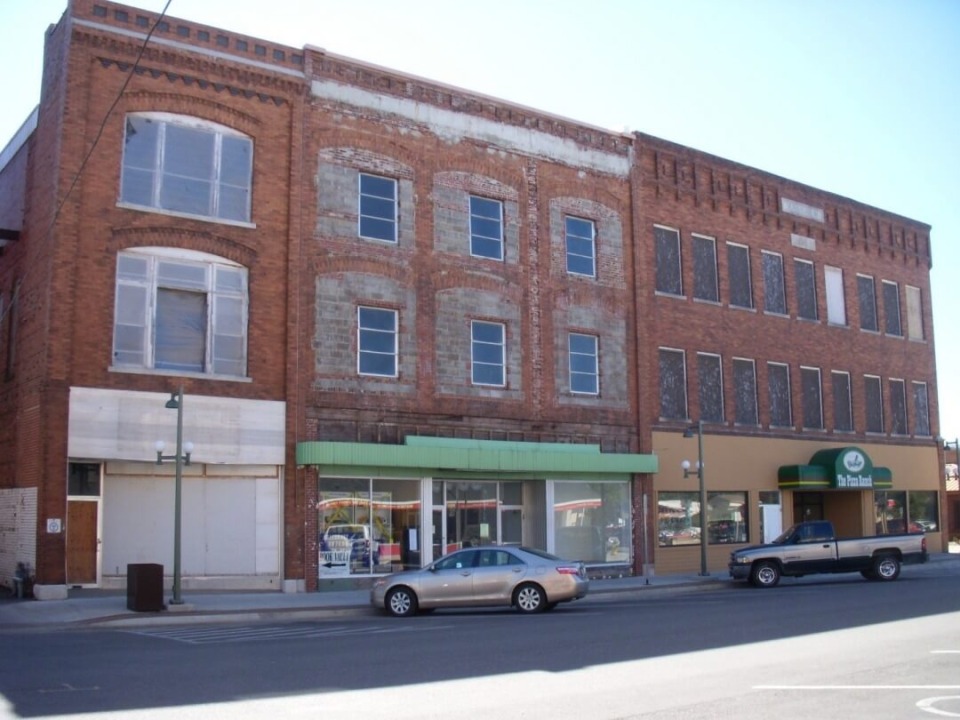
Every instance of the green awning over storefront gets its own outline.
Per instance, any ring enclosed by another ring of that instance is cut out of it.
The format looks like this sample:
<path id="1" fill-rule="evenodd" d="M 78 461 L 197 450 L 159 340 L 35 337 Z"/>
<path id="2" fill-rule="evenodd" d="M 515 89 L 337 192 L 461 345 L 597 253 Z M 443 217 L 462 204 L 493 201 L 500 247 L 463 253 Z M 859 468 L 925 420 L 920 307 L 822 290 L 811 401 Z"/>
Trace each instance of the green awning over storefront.
<path id="1" fill-rule="evenodd" d="M 298 443 L 296 452 L 297 466 L 320 466 L 323 472 L 346 472 L 350 474 L 384 475 L 390 472 L 411 471 L 426 475 L 448 475 L 452 473 L 491 473 L 514 475 L 530 475 L 622 476 L 623 480 L 636 473 L 657 473 L 659 459 L 654 455 L 618 453 L 601 453 L 599 445 L 471 440 L 409 436 L 403 445 L 314 441 Z"/>
<path id="2" fill-rule="evenodd" d="M 835 489 L 841 490 L 888 489 L 892 487 L 892 474 L 889 468 L 874 466 L 869 456 L 858 447 L 843 447 L 822 450 L 815 453 L 807 465 L 789 465 L 781 466 L 778 471 L 778 484 L 781 489 L 800 490 L 812 490 Z"/>

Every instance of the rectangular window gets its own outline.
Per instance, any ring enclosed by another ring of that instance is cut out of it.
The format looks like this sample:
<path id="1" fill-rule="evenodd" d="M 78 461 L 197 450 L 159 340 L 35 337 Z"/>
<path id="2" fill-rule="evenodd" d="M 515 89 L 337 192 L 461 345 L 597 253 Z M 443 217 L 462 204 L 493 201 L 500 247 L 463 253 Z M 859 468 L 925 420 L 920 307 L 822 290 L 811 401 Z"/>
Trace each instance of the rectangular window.
<path id="1" fill-rule="evenodd" d="M 845 301 L 842 269 L 836 267 L 824 266 L 824 274 L 827 303 L 827 319 L 829 324 L 845 326 L 846 322 Z"/>
<path id="2" fill-rule="evenodd" d="M 921 292 L 919 288 L 907 285 L 905 287 L 907 310 L 907 332 L 909 340 L 923 340 L 925 336 L 923 328 L 923 310 Z"/>
<path id="3" fill-rule="evenodd" d="M 717 262 L 716 243 L 714 238 L 705 236 L 693 235 L 692 240 L 694 268 L 694 297 L 699 300 L 714 302 L 719 302 L 719 292 Z"/>
<path id="4" fill-rule="evenodd" d="M 748 542 L 748 513 L 747 492 L 710 492 L 708 496 L 707 521 L 708 544 L 721 544 L 744 543 Z"/>
<path id="5" fill-rule="evenodd" d="M 121 202 L 144 207 L 216 219 L 249 222 L 253 147 L 251 139 L 226 127 L 195 118 L 155 114 L 131 114 L 126 117 L 120 196 Z"/>
<path id="6" fill-rule="evenodd" d="M 394 310 L 366 307 L 358 307 L 358 374 L 363 375 L 370 375 L 388 377 L 397 377 L 398 341 L 397 327 L 398 313 Z"/>
<path id="7" fill-rule="evenodd" d="M 891 418 L 891 434 L 896 435 L 907 435 L 908 431 L 905 382 L 901 379 L 890 379 L 888 386 L 890 398 Z"/>
<path id="8" fill-rule="evenodd" d="M 832 371 L 831 375 L 832 379 L 833 410 L 834 418 L 834 427 L 835 431 L 848 432 L 853 431 L 850 375 L 846 372 L 840 371 Z"/>
<path id="9" fill-rule="evenodd" d="M 735 422 L 740 425 L 758 425 L 758 417 L 755 364 L 753 360 L 734 358 L 733 363 L 733 374 L 735 397 Z"/>
<path id="10" fill-rule="evenodd" d="M 593 221 L 574 217 L 566 216 L 565 224 L 567 271 L 571 274 L 596 277 L 596 269 L 595 226 Z"/>
<path id="11" fill-rule="evenodd" d="M 914 434 L 918 436 L 930 436 L 929 411 L 927 389 L 927 384 L 923 382 L 912 382 L 913 395 L 914 413 Z"/>
<path id="12" fill-rule="evenodd" d="M 939 513 L 938 508 L 938 493 L 934 491 L 909 491 L 907 495 L 908 521 L 907 531 L 912 532 L 933 532 L 938 530 Z"/>
<path id="13" fill-rule="evenodd" d="M 564 480 L 552 482 L 554 488 L 552 513 L 555 552 L 561 557 L 588 563 L 616 562 L 625 563 L 631 560 L 632 530 L 632 518 L 629 483 L 623 482 L 585 482 Z M 523 529 L 528 526 L 526 518 L 527 512 L 523 512 L 522 483 L 515 483 L 519 486 L 516 500 L 517 510 L 525 516 L 523 520 L 518 519 L 516 542 L 519 543 Z M 504 510 L 494 509 L 493 512 L 503 514 Z M 503 538 L 504 545 L 509 541 Z"/>
<path id="14" fill-rule="evenodd" d="M 397 183 L 395 179 L 360 173 L 359 178 L 359 207 L 358 230 L 360 238 L 379 240 L 392 243 L 397 243 L 398 206 L 397 199 Z"/>
<path id="15" fill-rule="evenodd" d="M 598 340 L 597 336 L 575 333 L 570 333 L 568 337 L 570 377 L 570 392 L 595 395 L 599 394 L 598 353 Z"/>
<path id="16" fill-rule="evenodd" d="M 659 226 L 654 226 L 656 262 L 656 291 L 662 293 L 681 296 L 683 294 L 682 283 L 680 251 L 680 235 L 678 230 Z"/>
<path id="17" fill-rule="evenodd" d="M 906 491 L 884 491 L 876 490 L 874 494 L 876 530 L 877 535 L 899 534 L 907 532 L 907 518 Z"/>
<path id="18" fill-rule="evenodd" d="M 126 251 L 118 255 L 113 351 L 114 365 L 185 372 L 245 377 L 246 367 L 248 297 L 246 268 L 217 262 L 181 259 L 135 251 Z"/>
<path id="19" fill-rule="evenodd" d="M 819 368 L 801 367 L 802 402 L 803 408 L 803 428 L 808 429 L 823 429 L 822 395 L 821 384 L 821 373 Z"/>
<path id="20" fill-rule="evenodd" d="M 880 377 L 868 375 L 864 375 L 864 382 L 866 417 L 866 431 L 869 433 L 884 433 L 884 423 L 882 397 L 881 381 Z"/>
<path id="21" fill-rule="evenodd" d="M 498 323 L 471 321 L 471 354 L 472 384 L 479 385 L 505 386 L 505 325 Z"/>
<path id="22" fill-rule="evenodd" d="M 789 367 L 785 364 L 771 362 L 767 364 L 770 417 L 770 425 L 778 427 L 792 427 L 792 407 L 790 386 Z"/>
<path id="23" fill-rule="evenodd" d="M 660 348 L 659 357 L 660 416 L 664 419 L 687 419 L 688 415 L 687 407 L 685 361 L 684 351 L 664 348 Z"/>
<path id="24" fill-rule="evenodd" d="M 722 372 L 721 356 L 713 354 L 697 353 L 700 414 L 701 420 L 709 422 L 722 422 L 724 418 Z"/>
<path id="25" fill-rule="evenodd" d="M 874 279 L 873 277 L 857 274 L 857 283 L 860 319 L 860 329 L 875 332 L 879 330 L 876 301 Z"/>
<path id="26" fill-rule="evenodd" d="M 787 311 L 786 304 L 782 255 L 763 250 L 762 254 L 764 285 L 764 310 L 768 313 L 786 315 Z"/>
<path id="27" fill-rule="evenodd" d="M 794 270 L 796 289 L 797 309 L 798 317 L 807 320 L 818 320 L 816 287 L 814 266 L 812 262 L 806 260 L 794 259 Z"/>
<path id="28" fill-rule="evenodd" d="M 470 253 L 474 256 L 499 260 L 503 260 L 503 204 L 499 201 L 474 196 L 470 196 L 469 200 L 470 210 Z"/>
<path id="29" fill-rule="evenodd" d="M 881 282 L 883 287 L 884 321 L 885 334 L 893 336 L 902 337 L 902 332 L 900 308 L 899 289 L 897 283 L 885 280 Z"/>
<path id="30" fill-rule="evenodd" d="M 752 284 L 751 279 L 749 249 L 745 246 L 727 242 L 728 254 L 728 261 L 730 281 L 730 306 L 746 308 L 753 308 Z"/>
<path id="31" fill-rule="evenodd" d="M 699 492 L 659 492 L 657 496 L 658 528 L 659 547 L 665 547 L 699 545 L 701 538 L 700 518 L 701 506 Z"/>

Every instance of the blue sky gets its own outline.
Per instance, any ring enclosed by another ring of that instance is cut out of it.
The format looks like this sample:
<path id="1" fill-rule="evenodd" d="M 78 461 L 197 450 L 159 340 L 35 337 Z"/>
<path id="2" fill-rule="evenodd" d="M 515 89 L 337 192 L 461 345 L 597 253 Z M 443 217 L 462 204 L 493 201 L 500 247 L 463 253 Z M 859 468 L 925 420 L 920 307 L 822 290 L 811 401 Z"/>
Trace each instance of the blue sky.
<path id="1" fill-rule="evenodd" d="M 310 45 L 602 127 L 643 131 L 933 225 L 932 293 L 938 373 L 941 434 L 951 440 L 960 434 L 960 316 L 951 312 L 960 306 L 960 0 L 725 0 L 486 0 L 482 3 L 447 0 L 172 0 L 167 14 L 294 46 Z M 0 146 L 5 144 L 38 101 L 44 30 L 65 10 L 67 0 L 0 0 L 0 60 L 4 112 L 0 114 Z M 130 0 L 129 5 L 159 13 L 167 0 Z"/>

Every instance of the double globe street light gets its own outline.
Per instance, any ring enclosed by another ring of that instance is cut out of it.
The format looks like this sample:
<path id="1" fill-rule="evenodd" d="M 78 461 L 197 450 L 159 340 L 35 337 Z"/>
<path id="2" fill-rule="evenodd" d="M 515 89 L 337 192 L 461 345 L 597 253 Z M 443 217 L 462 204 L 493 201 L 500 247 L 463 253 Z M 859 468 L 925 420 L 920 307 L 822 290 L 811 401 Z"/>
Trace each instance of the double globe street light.
<path id="1" fill-rule="evenodd" d="M 681 464 L 685 478 L 692 474 L 697 474 L 699 486 L 700 518 L 700 576 L 708 576 L 707 561 L 707 497 L 704 473 L 703 442 L 703 421 L 699 420 L 695 425 L 688 426 L 683 433 L 683 437 L 687 438 L 698 437 L 698 458 L 695 469 L 691 469 L 691 462 L 684 459 Z"/>
<path id="2" fill-rule="evenodd" d="M 191 442 L 183 443 L 183 385 L 177 391 L 171 394 L 170 400 L 165 403 L 165 409 L 177 409 L 176 449 L 174 455 L 164 455 L 165 444 L 162 440 L 158 440 L 155 445 L 157 455 L 156 464 L 160 465 L 165 461 L 173 460 L 175 464 L 174 535 L 173 596 L 169 604 L 174 605 L 183 604 L 181 593 L 181 526 L 182 504 L 182 469 L 184 465 L 190 466 L 193 447 Z"/>

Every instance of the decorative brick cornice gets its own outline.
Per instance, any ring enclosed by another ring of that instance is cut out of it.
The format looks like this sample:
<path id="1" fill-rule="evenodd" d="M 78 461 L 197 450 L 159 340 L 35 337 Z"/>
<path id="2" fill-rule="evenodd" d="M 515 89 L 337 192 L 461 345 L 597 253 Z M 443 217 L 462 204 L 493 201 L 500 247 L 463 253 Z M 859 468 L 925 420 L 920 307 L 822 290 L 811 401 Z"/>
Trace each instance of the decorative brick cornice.
<path id="1" fill-rule="evenodd" d="M 227 61 L 203 57 L 184 50 L 148 46 L 143 53 L 137 69 L 138 74 L 152 74 L 156 77 L 165 76 L 170 80 L 230 94 L 280 105 L 290 102 L 290 97 L 304 94 L 305 84 L 297 80 L 247 67 L 232 65 Z M 141 51 L 141 45 L 129 39 L 109 36 L 87 30 L 83 28 L 74 28 L 73 43 L 88 47 L 95 51 L 106 68 L 112 66 L 128 72 Z"/>

